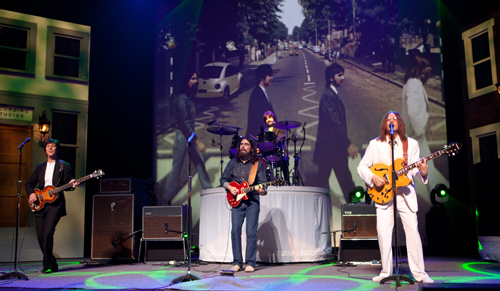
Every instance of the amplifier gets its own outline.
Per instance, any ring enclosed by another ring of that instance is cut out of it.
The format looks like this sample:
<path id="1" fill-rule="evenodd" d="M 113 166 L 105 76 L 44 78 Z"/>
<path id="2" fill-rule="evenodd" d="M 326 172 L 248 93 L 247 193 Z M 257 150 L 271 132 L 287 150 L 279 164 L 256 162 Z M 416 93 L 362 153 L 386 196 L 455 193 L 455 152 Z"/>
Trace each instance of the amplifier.
<path id="1" fill-rule="evenodd" d="M 344 232 L 342 237 L 345 239 L 351 238 L 362 239 L 377 239 L 376 220 L 376 210 L 374 205 L 356 204 L 358 205 L 342 205 L 342 229 L 345 230 L 354 228 L 354 225 L 356 225 L 356 231 Z"/>
<path id="2" fill-rule="evenodd" d="M 143 224 L 142 229 L 143 231 L 142 236 L 143 240 L 183 240 L 183 235 L 186 231 L 187 221 L 187 206 L 150 206 L 143 208 Z"/>
<path id="3" fill-rule="evenodd" d="M 100 193 L 132 193 L 147 194 L 147 181 L 145 180 L 135 178 L 131 177 L 125 178 L 106 178 L 100 179 Z"/>

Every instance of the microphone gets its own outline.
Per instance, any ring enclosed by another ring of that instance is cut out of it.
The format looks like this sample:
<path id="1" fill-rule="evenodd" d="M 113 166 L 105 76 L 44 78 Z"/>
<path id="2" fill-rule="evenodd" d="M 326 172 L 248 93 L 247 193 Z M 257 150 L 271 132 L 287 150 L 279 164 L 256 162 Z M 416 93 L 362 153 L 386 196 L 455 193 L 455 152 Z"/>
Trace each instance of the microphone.
<path id="1" fill-rule="evenodd" d="M 303 129 L 302 127 L 302 132 L 306 131 L 305 130 L 305 127 L 307 122 L 304 122 Z"/>
<path id="2" fill-rule="evenodd" d="M 169 236 L 168 235 L 168 223 L 166 222 L 164 223 L 165 235 Z"/>
<path id="3" fill-rule="evenodd" d="M 392 136 L 394 133 L 394 124 L 392 123 L 390 123 L 390 132 Z"/>
<path id="4" fill-rule="evenodd" d="M 29 137 L 27 137 L 25 141 L 18 146 L 18 149 L 22 148 L 26 143 L 31 141 L 31 138 Z"/>
<path id="5" fill-rule="evenodd" d="M 216 122 L 216 119 L 213 120 L 208 123 L 207 124 L 207 125 L 211 125 Z"/>
<path id="6" fill-rule="evenodd" d="M 353 223 L 354 233 L 354 237 L 356 235 L 356 231 L 357 223 L 355 220 Z"/>
<path id="7" fill-rule="evenodd" d="M 189 144 L 196 135 L 195 131 L 194 133 L 193 131 L 191 135 L 188 139 L 187 141 Z"/>

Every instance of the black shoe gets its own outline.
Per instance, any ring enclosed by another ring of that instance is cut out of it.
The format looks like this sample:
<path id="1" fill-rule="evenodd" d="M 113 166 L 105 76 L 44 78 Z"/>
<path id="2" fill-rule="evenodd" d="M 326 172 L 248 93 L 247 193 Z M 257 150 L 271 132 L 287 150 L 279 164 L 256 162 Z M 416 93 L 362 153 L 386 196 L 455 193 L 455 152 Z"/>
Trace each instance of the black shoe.
<path id="1" fill-rule="evenodd" d="M 48 274 L 52 273 L 52 270 L 50 269 L 42 269 L 41 273 L 42 272 L 44 274 Z"/>

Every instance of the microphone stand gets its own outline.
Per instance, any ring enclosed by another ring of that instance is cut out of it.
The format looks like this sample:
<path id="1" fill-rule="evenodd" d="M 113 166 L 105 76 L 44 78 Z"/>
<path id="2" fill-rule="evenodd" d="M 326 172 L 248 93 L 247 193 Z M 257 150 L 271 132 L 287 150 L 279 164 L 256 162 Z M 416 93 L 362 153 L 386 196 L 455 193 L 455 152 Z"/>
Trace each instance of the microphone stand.
<path id="1" fill-rule="evenodd" d="M 391 148 L 392 170 L 392 177 L 391 177 L 393 196 L 393 215 L 394 223 L 393 228 L 394 246 L 395 270 L 394 274 L 381 280 L 379 284 L 384 284 L 385 282 L 395 280 L 397 287 L 402 286 L 401 281 L 405 281 L 411 284 L 414 284 L 414 281 L 410 278 L 400 274 L 399 261 L 399 248 L 398 239 L 397 206 L 397 196 L 396 187 L 397 175 L 395 170 L 394 159 L 395 161 L 394 154 L 394 135 L 391 131 Z"/>
<path id="2" fill-rule="evenodd" d="M 29 280 L 27 276 L 24 273 L 17 271 L 18 257 L 18 238 L 20 223 L 20 209 L 21 187 L 21 182 L 22 184 L 21 177 L 22 158 L 23 148 L 24 143 L 19 146 L 20 151 L 19 158 L 19 172 L 17 200 L 17 212 L 16 221 L 15 244 L 15 254 L 14 267 L 14 271 L 0 276 L 0 280 L 11 279 L 17 278 L 20 279 Z"/>
<path id="3" fill-rule="evenodd" d="M 187 224 L 188 238 L 187 242 L 188 252 L 188 267 L 187 274 L 176 278 L 171 283 L 189 282 L 188 281 L 200 280 L 197 276 L 191 274 L 191 225 L 192 221 L 191 216 L 192 216 L 191 209 L 191 200 L 192 184 L 191 161 L 191 149 L 192 143 L 189 138 L 187 145 L 188 149 L 187 148 L 188 156 L 188 176 L 189 174 L 188 183 L 188 199 Z"/>

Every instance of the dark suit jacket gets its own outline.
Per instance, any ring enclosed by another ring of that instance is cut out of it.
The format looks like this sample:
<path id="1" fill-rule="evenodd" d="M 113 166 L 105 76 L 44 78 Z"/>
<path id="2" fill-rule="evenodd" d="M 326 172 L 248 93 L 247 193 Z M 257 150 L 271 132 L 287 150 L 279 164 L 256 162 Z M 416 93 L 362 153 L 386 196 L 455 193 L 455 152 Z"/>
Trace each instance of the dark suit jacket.
<path id="1" fill-rule="evenodd" d="M 47 162 L 45 162 L 37 165 L 31 176 L 25 185 L 26 192 L 28 196 L 33 192 L 38 183 L 38 189 L 44 189 L 45 185 L 45 173 Z M 52 182 L 55 188 L 56 187 L 69 183 L 72 178 L 71 173 L 71 168 L 69 164 L 61 160 L 56 160 L 55 165 L 53 178 Z M 59 191 L 58 195 L 59 197 L 52 203 L 48 203 L 44 205 L 44 210 L 46 206 L 47 207 L 53 207 L 60 217 L 64 216 L 66 215 L 65 200 L 64 193 Z M 42 210 L 35 212 L 35 216 L 39 212 L 43 212 L 43 208 Z M 74 188 L 70 188 L 69 191 L 74 190 Z M 62 172 L 61 169 L 61 164 L 62 166 Z"/>
<path id="2" fill-rule="evenodd" d="M 345 109 L 337 94 L 333 90 L 330 86 L 324 90 L 320 100 L 317 139 L 315 146 L 314 157 L 314 162 L 317 164 L 334 157 L 348 157 L 347 149 L 351 142 L 348 137 L 346 120 Z"/>
<path id="3" fill-rule="evenodd" d="M 263 116 L 266 111 L 271 111 L 276 114 L 273 109 L 272 104 L 268 101 L 264 92 L 258 84 L 253 90 L 250 97 L 248 108 L 247 128 L 246 134 L 247 138 L 250 134 L 256 137 L 260 132 L 260 126 L 267 127 L 267 124 L 263 120 Z"/>

